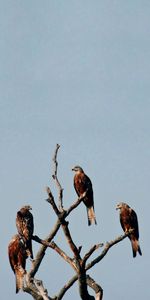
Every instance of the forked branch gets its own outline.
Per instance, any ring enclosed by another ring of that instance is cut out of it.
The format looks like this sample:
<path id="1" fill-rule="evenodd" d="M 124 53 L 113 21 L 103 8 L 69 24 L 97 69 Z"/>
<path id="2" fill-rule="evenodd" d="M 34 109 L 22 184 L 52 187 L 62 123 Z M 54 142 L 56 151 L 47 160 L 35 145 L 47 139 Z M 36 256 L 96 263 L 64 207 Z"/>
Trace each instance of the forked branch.
<path id="1" fill-rule="evenodd" d="M 97 258 L 93 260 L 88 264 L 87 263 L 86 268 L 85 266 L 86 271 L 91 269 L 96 263 L 100 262 L 103 258 L 108 252 L 111 248 L 112 247 L 123 240 L 128 237 L 128 236 L 131 232 L 130 230 L 129 232 L 122 235 L 109 242 L 106 243 L 102 252 Z M 78 280 L 78 275 L 76 274 L 66 283 L 60 291 L 57 296 L 57 300 L 61 300 L 70 287 Z M 102 300 L 103 295 L 103 291 L 99 284 L 98 286 L 100 287 L 100 291 L 96 293 L 96 299 L 94 300 Z M 87 283 L 90 287 L 89 281 L 87 281 Z"/>

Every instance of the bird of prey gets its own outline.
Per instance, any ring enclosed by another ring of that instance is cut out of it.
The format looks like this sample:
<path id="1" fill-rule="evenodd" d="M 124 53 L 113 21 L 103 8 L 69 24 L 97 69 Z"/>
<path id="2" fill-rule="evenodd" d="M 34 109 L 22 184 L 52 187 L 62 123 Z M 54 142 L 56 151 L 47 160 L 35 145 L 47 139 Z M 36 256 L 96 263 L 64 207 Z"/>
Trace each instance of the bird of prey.
<path id="1" fill-rule="evenodd" d="M 18 233 L 23 240 L 25 244 L 26 248 L 27 256 L 30 256 L 33 260 L 32 243 L 32 237 L 34 228 L 33 217 L 32 213 L 29 211 L 32 209 L 31 206 L 27 205 L 25 206 L 24 206 L 17 212 L 16 221 L 16 225 L 18 232 Z"/>
<path id="2" fill-rule="evenodd" d="M 93 223 L 97 224 L 94 209 L 94 201 L 93 192 L 92 183 L 89 177 L 84 173 L 83 169 L 79 166 L 74 166 L 76 167 L 72 168 L 72 171 L 75 171 L 74 182 L 74 187 L 78 196 L 82 196 L 82 194 L 86 192 L 86 194 L 83 200 L 84 203 L 87 209 L 88 223 L 88 225 L 91 225 Z"/>
<path id="3" fill-rule="evenodd" d="M 26 272 L 25 269 L 27 254 L 26 256 L 26 251 L 23 239 L 21 238 L 19 234 L 16 234 L 11 240 L 8 246 L 8 254 L 11 267 L 15 275 L 16 279 L 16 293 L 18 293 L 21 288 L 22 290 L 23 284 L 23 278 Z"/>
<path id="4" fill-rule="evenodd" d="M 142 254 L 139 243 L 139 232 L 137 215 L 136 213 L 128 204 L 124 203 L 119 203 L 116 207 L 116 209 L 120 209 L 120 222 L 124 232 L 128 232 L 129 230 L 133 230 L 129 236 L 129 238 L 131 242 L 132 247 L 133 257 L 136 257 L 137 253 L 138 252 L 141 256 Z"/>

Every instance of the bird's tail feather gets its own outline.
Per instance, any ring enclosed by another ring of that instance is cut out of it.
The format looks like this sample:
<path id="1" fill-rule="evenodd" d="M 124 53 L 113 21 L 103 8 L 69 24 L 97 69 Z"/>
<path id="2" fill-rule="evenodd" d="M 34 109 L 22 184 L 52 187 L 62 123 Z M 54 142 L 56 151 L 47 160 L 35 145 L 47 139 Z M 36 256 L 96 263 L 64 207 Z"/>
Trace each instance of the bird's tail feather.
<path id="1" fill-rule="evenodd" d="M 22 268 L 17 268 L 15 273 L 16 277 L 16 293 L 18 293 L 21 288 L 22 290 L 23 286 L 23 279 L 25 272 L 26 271 Z"/>
<path id="2" fill-rule="evenodd" d="M 97 224 L 97 223 L 94 210 L 93 206 L 89 207 L 87 209 L 88 220 L 88 224 L 89 226 L 93 223 Z"/>
<path id="3" fill-rule="evenodd" d="M 141 250 L 139 244 L 139 243 L 137 239 L 133 239 L 131 240 L 133 255 L 133 257 L 136 257 L 137 253 L 138 252 L 141 256 L 142 254 Z"/>
<path id="4" fill-rule="evenodd" d="M 142 252 L 139 244 L 138 246 L 138 252 L 142 257 Z"/>

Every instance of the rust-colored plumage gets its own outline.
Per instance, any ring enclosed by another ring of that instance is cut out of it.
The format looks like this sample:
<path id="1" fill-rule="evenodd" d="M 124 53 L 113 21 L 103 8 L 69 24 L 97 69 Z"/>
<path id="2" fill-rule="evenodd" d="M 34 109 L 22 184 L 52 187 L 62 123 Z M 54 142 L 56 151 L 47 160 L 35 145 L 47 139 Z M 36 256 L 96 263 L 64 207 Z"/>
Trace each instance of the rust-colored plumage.
<path id="1" fill-rule="evenodd" d="M 23 239 L 18 235 L 20 234 L 16 234 L 11 240 L 8 246 L 8 254 L 11 267 L 15 275 L 16 279 L 16 292 L 17 294 L 19 290 L 22 289 L 23 285 L 23 278 L 26 271 L 25 272 L 26 258 L 27 258 L 26 253 L 25 245 Z"/>
<path id="2" fill-rule="evenodd" d="M 20 236 L 23 240 L 25 244 L 26 248 L 27 256 L 29 256 L 32 258 L 33 258 L 32 245 L 32 237 L 34 228 L 33 217 L 32 213 L 29 211 L 32 209 L 31 206 L 27 205 L 28 206 L 23 206 L 17 213 L 16 220 L 16 224 L 18 232 Z"/>
<path id="3" fill-rule="evenodd" d="M 138 221 L 136 213 L 130 206 L 125 203 L 119 203 L 116 208 L 116 209 L 120 209 L 120 222 L 124 232 L 128 232 L 129 230 L 133 230 L 133 231 L 129 236 L 129 238 L 131 242 L 133 254 L 133 257 L 136 257 L 137 253 L 138 252 L 141 256 L 142 254 L 139 243 L 139 234 Z"/>
<path id="4" fill-rule="evenodd" d="M 93 192 L 92 183 L 89 177 L 84 173 L 83 169 L 79 166 L 76 166 L 71 170 L 75 171 L 74 182 L 74 187 L 78 196 L 80 197 L 85 191 L 86 193 L 86 195 L 83 201 L 87 209 L 88 221 L 88 225 L 90 225 L 93 223 L 97 224 L 94 209 L 94 201 Z"/>

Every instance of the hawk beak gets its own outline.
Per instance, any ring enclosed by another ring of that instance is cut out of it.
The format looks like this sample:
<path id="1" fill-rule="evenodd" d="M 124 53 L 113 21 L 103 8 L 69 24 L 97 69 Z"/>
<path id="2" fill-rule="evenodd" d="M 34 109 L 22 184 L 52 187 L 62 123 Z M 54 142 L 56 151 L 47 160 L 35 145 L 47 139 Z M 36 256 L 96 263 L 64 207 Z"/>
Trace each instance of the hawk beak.
<path id="1" fill-rule="evenodd" d="M 121 208 L 120 205 L 117 205 L 116 207 L 116 211 L 117 210 Z"/>
<path id="2" fill-rule="evenodd" d="M 73 171 L 74 171 L 74 168 L 70 169 Z"/>

